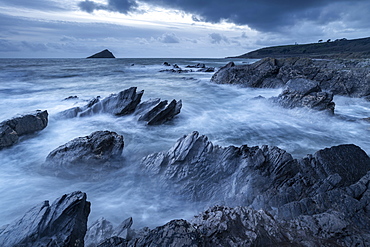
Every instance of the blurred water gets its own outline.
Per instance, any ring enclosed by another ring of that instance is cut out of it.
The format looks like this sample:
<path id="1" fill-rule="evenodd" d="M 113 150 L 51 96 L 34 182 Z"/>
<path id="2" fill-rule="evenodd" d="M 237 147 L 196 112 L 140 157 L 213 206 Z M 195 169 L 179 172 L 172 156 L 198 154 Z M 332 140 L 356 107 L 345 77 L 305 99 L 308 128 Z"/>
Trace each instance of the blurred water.
<path id="1" fill-rule="evenodd" d="M 161 64 L 166 61 L 172 64 L 176 63 L 181 67 L 203 63 L 208 66 L 219 67 L 228 63 L 227 59 L 44 59 L 0 59 L 0 121 L 13 117 L 16 113 L 24 113 L 38 109 L 49 111 L 49 124 L 47 128 L 36 134 L 22 138 L 20 143 L 8 149 L 0 150 L 0 225 L 8 223 L 21 215 L 31 207 L 45 200 L 53 200 L 63 194 L 78 190 L 86 192 L 92 204 L 90 223 L 101 215 L 117 224 L 126 218 L 132 216 L 135 226 L 155 226 L 166 222 L 174 218 L 188 218 L 197 213 L 201 206 L 181 201 L 165 192 L 159 190 L 144 178 L 137 176 L 136 165 L 142 157 L 151 153 L 168 150 L 180 137 L 196 130 L 205 135 L 214 143 L 222 146 L 235 145 L 275 145 L 292 153 L 294 157 L 299 158 L 323 148 L 346 143 L 353 143 L 370 153 L 370 144 L 368 140 L 370 124 L 364 121 L 348 121 L 338 117 L 332 117 L 305 109 L 283 109 L 273 105 L 267 101 L 254 98 L 260 95 L 268 98 L 279 94 L 281 89 L 250 89 L 227 85 L 217 85 L 210 82 L 212 73 L 195 72 L 178 74 L 158 71 L 167 68 Z M 105 174 L 91 174 L 92 179 L 62 179 L 43 172 L 40 167 L 50 151 L 74 138 L 87 135 L 97 130 L 111 130 L 123 135 L 125 139 L 122 168 Z M 138 122 L 131 116 L 117 117 L 103 114 L 90 117 L 70 119 L 60 119 L 55 115 L 61 111 L 77 105 L 84 105 L 90 99 L 97 96 L 105 97 L 133 86 L 144 91 L 143 101 L 152 98 L 183 100 L 182 112 L 172 121 L 161 126 L 146 126 Z M 370 117 L 370 102 L 360 99 L 354 99 L 343 97 L 335 97 L 336 113 L 348 117 L 361 118 Z M 78 99 L 63 100 L 70 96 L 78 96 Z M 241 64 L 247 60 L 234 61 Z"/>

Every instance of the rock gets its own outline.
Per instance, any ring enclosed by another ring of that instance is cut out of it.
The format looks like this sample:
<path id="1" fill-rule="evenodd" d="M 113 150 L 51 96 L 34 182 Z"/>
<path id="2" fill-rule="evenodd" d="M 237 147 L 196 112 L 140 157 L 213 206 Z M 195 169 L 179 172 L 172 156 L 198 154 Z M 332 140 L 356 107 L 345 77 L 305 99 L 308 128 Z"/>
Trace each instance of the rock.
<path id="1" fill-rule="evenodd" d="M 127 247 L 127 240 L 124 239 L 119 237 L 114 236 L 114 237 L 109 238 L 104 241 L 98 245 L 96 246 L 101 247 Z"/>
<path id="2" fill-rule="evenodd" d="M 184 220 L 173 220 L 163 226 L 158 227 L 150 231 L 145 235 L 139 238 L 130 241 L 127 246 L 143 247 L 146 246 L 184 246 L 193 247 L 202 246 L 203 240 L 201 236 L 197 230 L 188 222 Z"/>
<path id="3" fill-rule="evenodd" d="M 29 210 L 22 218 L 9 224 L 0 234 L 0 245 L 4 247 L 21 246 L 27 247 L 40 246 L 59 246 L 64 247 L 77 246 L 84 247 L 84 237 L 87 226 L 87 219 L 90 212 L 90 203 L 86 199 L 86 194 L 78 191 L 63 196 L 57 199 L 50 205 L 48 201 L 42 203 Z"/>
<path id="4" fill-rule="evenodd" d="M 215 146 L 204 136 L 200 136 L 198 132 L 194 132 L 179 139 L 177 143 L 168 151 L 147 156 L 142 161 L 141 166 L 169 192 L 173 191 L 187 200 L 209 204 L 240 205 L 266 210 L 282 219 L 291 220 L 303 215 L 309 215 L 320 214 L 332 210 L 343 213 L 348 224 L 356 224 L 360 228 L 369 228 L 370 218 L 365 208 L 370 204 L 370 193 L 366 197 L 366 203 L 360 203 L 348 187 L 359 182 L 360 180 L 369 181 L 370 159 L 365 152 L 355 145 L 341 145 L 321 150 L 302 159 L 293 159 L 291 155 L 282 149 L 267 146 L 255 147 L 242 146 L 238 148 L 233 146 L 225 147 Z M 362 182 L 368 187 L 370 183 Z M 355 222 L 351 221 L 362 218 Z"/>
<path id="5" fill-rule="evenodd" d="M 138 117 L 138 121 L 143 121 L 150 125 L 157 125 L 162 124 L 170 120 L 175 116 L 180 113 L 182 105 L 182 101 L 172 100 L 169 104 L 167 100 L 153 99 L 140 103 L 144 90 L 136 94 L 136 87 L 132 87 L 121 92 L 117 95 L 114 94 L 101 100 L 99 96 L 91 100 L 88 104 L 83 107 L 75 107 L 61 112 L 60 115 L 68 118 L 75 117 L 80 117 L 87 116 L 98 113 L 110 113 L 118 116 L 127 115 L 132 113 Z"/>
<path id="6" fill-rule="evenodd" d="M 87 57 L 88 58 L 115 58 L 115 57 L 112 52 L 111 52 L 107 49 L 104 50 L 91 56 Z"/>
<path id="7" fill-rule="evenodd" d="M 108 221 L 103 218 L 101 218 L 92 224 L 88 229 L 85 238 L 85 247 L 108 246 L 127 246 L 119 244 L 127 243 L 133 237 L 131 236 L 136 234 L 130 229 L 133 223 L 133 219 L 130 217 L 123 221 L 120 225 L 113 229 L 113 225 Z"/>
<path id="8" fill-rule="evenodd" d="M 171 66 L 171 64 L 167 62 L 164 62 L 163 65 L 166 66 Z"/>
<path id="9" fill-rule="evenodd" d="M 208 68 L 203 68 L 196 71 L 198 72 L 214 72 L 215 70 L 215 68 L 211 67 L 206 67 Z"/>
<path id="10" fill-rule="evenodd" d="M 124 145 L 123 136 L 116 134 L 118 133 L 107 131 L 97 131 L 87 136 L 77 138 L 57 148 L 49 153 L 43 166 L 44 168 L 48 168 L 56 171 L 56 175 L 63 175 L 66 173 L 70 175 L 75 173 L 79 174 L 82 167 L 85 171 L 90 169 L 100 171 L 114 167 L 114 161 L 120 159 Z"/>
<path id="11" fill-rule="evenodd" d="M 89 116 L 93 114 L 100 113 L 108 113 L 119 116 L 128 114 L 133 113 L 137 106 L 140 102 L 144 91 L 136 92 L 137 87 L 132 87 L 117 94 L 112 94 L 112 95 L 101 100 L 99 97 L 92 99 L 88 104 L 83 107 L 77 107 L 69 109 L 60 114 L 66 117 L 77 117 Z"/>
<path id="12" fill-rule="evenodd" d="M 102 217 L 93 223 L 87 230 L 85 237 L 85 246 L 88 247 L 96 247 L 98 244 L 111 237 L 113 232 L 113 227 L 112 223 L 111 223 Z"/>
<path id="13" fill-rule="evenodd" d="M 44 111 L 37 110 L 36 112 L 24 115 L 7 120 L 0 123 L 0 149 L 11 146 L 17 142 L 20 136 L 31 134 L 35 132 L 43 129 L 47 126 L 48 122 L 48 113 L 46 110 Z"/>
<path id="14" fill-rule="evenodd" d="M 159 99 L 155 99 L 153 100 L 149 100 L 140 104 L 134 114 L 139 116 L 138 121 L 145 121 L 149 125 L 158 125 L 168 121 L 181 112 L 182 102 L 183 101 L 179 100 L 180 101 L 172 100 L 169 104 L 167 100 L 162 101 Z"/>
<path id="15" fill-rule="evenodd" d="M 324 111 L 332 115 L 334 114 L 335 103 L 333 101 L 333 94 L 331 93 L 323 92 L 316 82 L 307 79 L 299 78 L 295 78 L 297 79 L 292 79 L 287 82 L 286 88 L 278 97 L 272 98 L 272 101 L 286 108 L 306 107 L 312 109 L 320 111 Z"/>
<path id="16" fill-rule="evenodd" d="M 63 100 L 67 100 L 78 99 L 78 96 L 70 96 L 66 98 Z"/>
<path id="17" fill-rule="evenodd" d="M 222 68 L 214 74 L 211 80 L 216 83 L 225 84 L 240 84 L 247 87 L 266 88 L 272 88 L 283 87 L 290 79 L 299 78 L 303 78 L 316 81 L 322 90 L 329 91 L 334 94 L 343 95 L 353 97 L 365 97 L 370 95 L 370 64 L 362 60 L 316 60 L 309 58 L 283 58 L 279 59 L 269 58 L 264 58 L 252 64 L 242 65 L 234 65 L 230 64 Z"/>

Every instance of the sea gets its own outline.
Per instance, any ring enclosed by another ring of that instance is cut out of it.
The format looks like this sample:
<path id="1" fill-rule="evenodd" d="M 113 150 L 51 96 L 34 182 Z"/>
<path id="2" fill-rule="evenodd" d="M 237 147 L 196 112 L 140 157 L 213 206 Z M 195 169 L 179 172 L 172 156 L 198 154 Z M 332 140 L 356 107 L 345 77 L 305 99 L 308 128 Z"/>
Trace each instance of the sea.
<path id="1" fill-rule="evenodd" d="M 365 152 L 370 153 L 370 122 L 359 120 L 370 117 L 370 102 L 363 99 L 335 96 L 335 117 L 307 109 L 284 109 L 260 97 L 270 98 L 278 95 L 283 89 L 264 89 L 246 88 L 236 85 L 222 85 L 211 82 L 212 73 L 200 72 L 195 71 L 186 73 L 159 72 L 171 67 L 163 66 L 164 62 L 177 65 L 184 69 L 188 65 L 203 63 L 208 67 L 220 68 L 230 61 L 240 64 L 252 63 L 257 60 L 239 59 L 201 59 L 161 58 L 139 59 L 0 59 L 0 122 L 16 116 L 37 110 L 47 110 L 49 114 L 49 123 L 45 129 L 37 133 L 22 137 L 16 145 L 0 151 L 0 227 L 19 218 L 28 210 L 46 200 L 53 201 L 64 194 L 78 190 L 86 192 L 91 205 L 89 224 L 102 217 L 116 224 L 129 217 L 133 217 L 134 227 L 138 228 L 146 226 L 153 227 L 164 224 L 173 219 L 188 219 L 202 211 L 214 202 L 209 202 L 205 205 L 186 201 L 149 183 L 145 183 L 146 179 L 138 179 L 142 174 L 136 169 L 142 158 L 156 152 L 165 152 L 181 137 L 195 131 L 207 136 L 215 145 L 226 146 L 257 146 L 266 145 L 277 146 L 292 154 L 294 158 L 301 158 L 318 150 L 336 145 L 352 143 L 361 147 Z M 122 166 L 103 174 L 88 174 L 79 178 L 57 177 L 52 173 L 44 172 L 41 166 L 51 151 L 75 138 L 88 135 L 97 130 L 110 130 L 124 136 L 125 145 L 122 155 Z M 98 96 L 103 98 L 131 87 L 137 87 L 137 91 L 144 90 L 142 101 L 155 98 L 164 100 L 181 99 L 183 103 L 181 113 L 172 120 L 160 126 L 148 126 L 138 121 L 131 115 L 118 117 L 106 114 L 98 114 L 88 117 L 66 119 L 57 114 L 62 111 L 77 106 L 85 105 L 91 99 Z"/>

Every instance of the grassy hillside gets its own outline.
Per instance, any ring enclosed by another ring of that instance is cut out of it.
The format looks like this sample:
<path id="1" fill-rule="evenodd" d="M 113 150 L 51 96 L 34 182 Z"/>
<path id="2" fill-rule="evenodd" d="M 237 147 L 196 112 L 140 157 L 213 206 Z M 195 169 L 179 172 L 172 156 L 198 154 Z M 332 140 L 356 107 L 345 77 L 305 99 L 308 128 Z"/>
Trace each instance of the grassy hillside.
<path id="1" fill-rule="evenodd" d="M 268 47 L 256 50 L 236 57 L 239 58 L 253 58 L 276 57 L 294 57 L 298 56 L 302 57 L 325 58 L 370 58 L 370 37 L 365 38 L 350 40 L 342 39 L 333 41 L 325 42 L 327 41 L 317 43 L 298 45 L 286 45 L 282 46 Z"/>

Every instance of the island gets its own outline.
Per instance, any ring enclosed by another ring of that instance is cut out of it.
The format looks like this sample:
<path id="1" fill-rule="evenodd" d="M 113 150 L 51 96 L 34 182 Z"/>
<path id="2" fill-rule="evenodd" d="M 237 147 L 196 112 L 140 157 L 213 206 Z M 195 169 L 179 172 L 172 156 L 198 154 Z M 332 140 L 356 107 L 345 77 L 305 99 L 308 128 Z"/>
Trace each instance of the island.
<path id="1" fill-rule="evenodd" d="M 107 49 L 104 50 L 91 56 L 87 57 L 88 58 L 115 58 L 115 57 L 112 52 L 111 52 Z"/>

